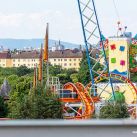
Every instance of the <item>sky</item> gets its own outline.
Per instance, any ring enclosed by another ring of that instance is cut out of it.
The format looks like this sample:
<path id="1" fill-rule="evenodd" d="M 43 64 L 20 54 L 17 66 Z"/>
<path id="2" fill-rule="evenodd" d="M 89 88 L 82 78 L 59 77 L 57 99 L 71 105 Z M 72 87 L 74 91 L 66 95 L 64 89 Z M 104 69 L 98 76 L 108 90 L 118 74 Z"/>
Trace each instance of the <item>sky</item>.
<path id="1" fill-rule="evenodd" d="M 50 39 L 60 40 L 68 42 L 77 43 L 83 43 L 83 39 L 81 26 L 79 13 L 78 9 L 77 0 L 0 0 L 0 38 L 19 38 L 23 39 L 28 38 L 26 39 L 33 38 L 43 38 L 45 34 L 46 25 L 47 21 L 50 25 Z M 115 10 L 113 3 L 113 0 L 95 0 L 98 16 L 102 32 L 106 37 L 111 36 L 116 34 L 117 30 L 117 23 L 118 19 L 116 15 Z M 134 36 L 137 32 L 137 16 L 136 18 L 137 10 L 136 6 L 137 4 L 137 0 L 115 0 L 120 17 L 121 23 L 122 21 L 123 26 L 128 26 L 128 31 L 132 31 Z"/>

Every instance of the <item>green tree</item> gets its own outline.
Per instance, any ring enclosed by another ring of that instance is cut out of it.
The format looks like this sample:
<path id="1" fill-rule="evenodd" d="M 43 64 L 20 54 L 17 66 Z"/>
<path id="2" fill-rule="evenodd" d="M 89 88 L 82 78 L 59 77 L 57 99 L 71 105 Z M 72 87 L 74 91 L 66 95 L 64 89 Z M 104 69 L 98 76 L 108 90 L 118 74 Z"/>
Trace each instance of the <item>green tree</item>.
<path id="1" fill-rule="evenodd" d="M 28 68 L 25 66 L 19 66 L 21 67 L 17 68 L 17 74 L 19 77 L 22 76 L 29 74 L 32 72 L 33 72 L 33 70 Z"/>
<path id="2" fill-rule="evenodd" d="M 7 116 L 8 111 L 6 103 L 4 103 L 4 99 L 0 96 L 0 118 L 3 118 Z"/>
<path id="3" fill-rule="evenodd" d="M 80 82 L 85 85 L 89 83 L 91 81 L 89 68 L 87 60 L 86 52 L 84 52 L 83 55 L 83 57 L 80 64 L 80 68 L 78 72 L 79 82 Z M 95 71 L 99 71 L 103 70 L 103 68 L 100 64 L 96 64 L 95 68 L 94 69 Z M 92 67 L 95 63 L 95 61 L 92 60 L 91 63 Z M 93 72 L 94 78 L 95 76 L 96 78 L 97 74 Z"/>
<path id="4" fill-rule="evenodd" d="M 130 117 L 129 116 L 128 110 L 126 105 L 125 104 L 117 103 L 107 103 L 106 105 L 102 107 L 100 111 L 99 118 L 104 119 L 122 119 Z"/>
<path id="5" fill-rule="evenodd" d="M 63 84 L 64 84 L 68 82 L 71 82 L 70 77 L 69 78 L 67 74 L 58 74 L 57 76 L 59 79 L 62 85 Z"/>
<path id="6" fill-rule="evenodd" d="M 49 89 L 46 89 L 46 92 L 45 89 L 43 87 L 39 86 L 35 89 L 31 89 L 29 93 L 27 94 L 18 94 L 21 92 L 14 92 L 11 97 L 10 100 L 9 105 L 9 109 L 10 111 L 9 116 L 10 118 L 21 119 L 61 119 L 62 117 L 62 106 L 60 102 L 57 97 L 52 94 L 52 91 L 49 91 Z"/>
<path id="7" fill-rule="evenodd" d="M 78 73 L 73 73 L 75 74 L 71 74 L 70 77 L 73 83 L 75 83 L 79 81 L 78 78 Z"/>
<path id="8" fill-rule="evenodd" d="M 58 76 L 56 75 L 62 73 L 63 68 L 62 70 L 61 66 L 55 65 L 56 66 L 52 66 L 50 63 L 49 68 L 49 72 L 51 76 Z M 44 67 L 45 69 L 46 71 L 46 67 Z"/>

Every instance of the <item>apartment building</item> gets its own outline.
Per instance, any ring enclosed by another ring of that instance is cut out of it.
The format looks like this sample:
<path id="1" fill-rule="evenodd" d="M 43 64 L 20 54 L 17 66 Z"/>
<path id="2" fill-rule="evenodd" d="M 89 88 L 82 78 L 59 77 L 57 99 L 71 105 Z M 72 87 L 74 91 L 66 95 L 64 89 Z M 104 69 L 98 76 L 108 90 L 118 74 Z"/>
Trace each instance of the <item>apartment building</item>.
<path id="1" fill-rule="evenodd" d="M 62 50 L 50 51 L 49 54 L 49 61 L 53 66 L 58 65 L 62 67 L 62 68 L 69 69 L 73 68 L 77 70 L 79 69 L 81 60 L 82 60 L 82 52 L 78 50 L 72 50 L 68 49 L 66 50 Z"/>
<path id="2" fill-rule="evenodd" d="M 12 65 L 11 60 L 11 54 L 7 51 L 3 51 L 5 52 L 0 52 L 0 67 L 4 67 L 3 68 L 7 67 L 11 67 L 11 63 Z"/>
<path id="3" fill-rule="evenodd" d="M 33 68 L 37 65 L 39 64 L 39 60 L 40 54 L 38 51 L 23 51 L 15 53 L 11 53 L 7 51 L 8 52 L 1 52 L 0 55 L 0 67 L 14 67 L 27 66 L 29 68 Z M 80 66 L 80 62 L 82 58 L 82 52 L 76 49 L 74 50 L 66 49 L 68 50 L 61 50 L 49 51 L 49 61 L 53 66 L 58 65 L 59 65 L 63 68 L 67 69 L 71 69 L 72 68 L 78 70 Z"/>
<path id="4" fill-rule="evenodd" d="M 24 52 L 19 52 L 15 54 L 11 54 L 11 57 L 12 63 L 11 67 L 15 67 L 26 66 L 29 68 L 33 68 L 37 65 L 39 64 L 39 52 L 37 51 L 22 51 Z"/>

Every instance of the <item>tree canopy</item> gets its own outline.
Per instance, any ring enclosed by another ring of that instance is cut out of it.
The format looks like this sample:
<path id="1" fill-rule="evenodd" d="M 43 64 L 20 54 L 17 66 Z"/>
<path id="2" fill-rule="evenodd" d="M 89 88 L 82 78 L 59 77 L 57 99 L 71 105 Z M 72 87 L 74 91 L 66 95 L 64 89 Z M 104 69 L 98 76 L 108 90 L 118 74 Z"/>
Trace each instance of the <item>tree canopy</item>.
<path id="1" fill-rule="evenodd" d="M 108 104 L 104 104 L 106 105 L 102 107 L 100 111 L 99 118 L 104 119 L 119 119 L 128 118 L 129 116 L 128 110 L 126 105 L 125 104 L 117 103 L 106 103 Z"/>

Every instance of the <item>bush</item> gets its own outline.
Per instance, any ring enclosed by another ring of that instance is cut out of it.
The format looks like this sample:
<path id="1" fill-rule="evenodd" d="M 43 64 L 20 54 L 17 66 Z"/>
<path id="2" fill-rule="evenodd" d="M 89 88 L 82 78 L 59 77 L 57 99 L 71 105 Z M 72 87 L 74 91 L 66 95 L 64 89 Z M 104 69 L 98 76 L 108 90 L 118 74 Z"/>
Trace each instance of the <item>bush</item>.
<path id="1" fill-rule="evenodd" d="M 128 110 L 126 105 L 125 104 L 115 103 L 109 103 L 107 104 L 101 108 L 99 116 L 99 118 L 104 119 L 119 119 L 128 118 L 129 116 Z"/>
<path id="2" fill-rule="evenodd" d="M 48 88 L 45 92 L 45 95 L 43 90 L 40 86 L 36 89 L 31 90 L 30 94 L 28 95 L 21 95 L 15 91 L 11 98 L 9 104 L 9 109 L 10 111 L 9 116 L 10 118 L 21 119 L 61 119 L 62 117 L 62 106 L 60 102 L 57 97 L 52 95 L 51 91 L 48 91 Z"/>
<path id="3" fill-rule="evenodd" d="M 4 102 L 4 100 L 0 95 L 0 118 L 3 118 L 7 116 L 8 111 L 7 106 Z"/>
<path id="4" fill-rule="evenodd" d="M 21 67 L 17 68 L 17 74 L 19 77 L 22 76 L 29 74 L 33 71 L 25 66 L 19 66 Z"/>

